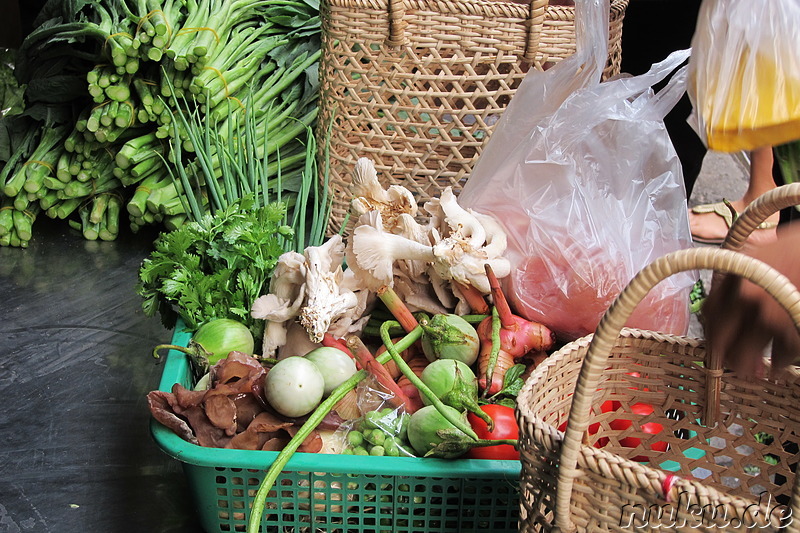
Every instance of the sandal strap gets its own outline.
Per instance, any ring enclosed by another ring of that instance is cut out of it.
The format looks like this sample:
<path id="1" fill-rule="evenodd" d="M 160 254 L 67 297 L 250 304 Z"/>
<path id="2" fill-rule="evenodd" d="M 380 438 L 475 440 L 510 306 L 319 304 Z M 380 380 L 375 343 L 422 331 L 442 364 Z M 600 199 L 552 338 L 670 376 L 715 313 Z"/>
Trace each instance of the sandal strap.
<path id="1" fill-rule="evenodd" d="M 733 219 L 732 208 L 723 202 L 715 202 L 717 203 L 703 204 L 692 207 L 692 212 L 698 214 L 704 214 L 713 213 L 723 218 L 728 228 L 732 227 Z M 778 226 L 778 222 L 770 221 L 764 221 L 755 228 L 757 229 L 764 230 L 769 229 L 773 229 Z"/>
<path id="2" fill-rule="evenodd" d="M 696 205 L 692 208 L 692 212 L 699 214 L 713 213 L 723 218 L 728 228 L 732 227 L 733 221 L 733 216 L 732 209 L 727 206 L 724 202 L 716 202 L 716 203 Z"/>

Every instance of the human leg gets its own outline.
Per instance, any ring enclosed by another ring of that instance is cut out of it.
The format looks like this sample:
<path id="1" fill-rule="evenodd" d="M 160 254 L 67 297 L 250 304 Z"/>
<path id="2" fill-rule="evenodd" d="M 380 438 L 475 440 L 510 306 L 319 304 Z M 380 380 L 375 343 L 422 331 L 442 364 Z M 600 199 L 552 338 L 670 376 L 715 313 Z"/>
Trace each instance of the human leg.
<path id="1" fill-rule="evenodd" d="M 699 205 L 689 210 L 689 220 L 693 238 L 699 242 L 716 244 L 722 242 L 727 234 L 731 219 L 728 208 L 723 203 Z M 740 213 L 753 201 L 763 194 L 775 188 L 776 184 L 773 175 L 773 155 L 771 147 L 764 147 L 750 152 L 750 166 L 748 186 L 741 199 L 729 201 L 736 213 Z M 775 227 L 781 216 L 777 213 L 769 218 L 750 238 L 756 242 L 766 242 L 774 240 L 776 236 Z"/>

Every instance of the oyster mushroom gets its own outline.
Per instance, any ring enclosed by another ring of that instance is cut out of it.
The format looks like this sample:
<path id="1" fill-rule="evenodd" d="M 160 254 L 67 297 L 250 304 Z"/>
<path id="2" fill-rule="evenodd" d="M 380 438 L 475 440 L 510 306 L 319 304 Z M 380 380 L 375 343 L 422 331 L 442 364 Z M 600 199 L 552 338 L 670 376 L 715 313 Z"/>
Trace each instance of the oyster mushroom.
<path id="1" fill-rule="evenodd" d="M 351 313 L 358 307 L 359 301 L 355 293 L 351 290 L 344 289 L 343 285 L 344 273 L 342 267 L 345 249 L 341 236 L 337 235 L 328 239 L 323 245 L 316 247 L 308 247 L 304 250 L 306 273 L 306 302 L 300 312 L 299 321 L 308 332 L 310 339 L 314 342 L 321 342 L 324 335 L 330 327 L 332 322 L 343 315 Z"/>
<path id="2" fill-rule="evenodd" d="M 385 190 L 379 181 L 373 161 L 363 156 L 357 160 L 352 175 L 350 190 L 352 198 L 350 206 L 351 216 L 356 219 L 363 215 L 372 211 L 377 211 L 381 213 L 388 232 L 395 233 L 394 228 L 398 217 L 403 214 L 409 214 L 412 218 L 417 215 L 418 207 L 412 193 L 404 187 L 396 185 L 391 185 Z"/>
<path id="3" fill-rule="evenodd" d="M 436 236 L 433 251 L 435 258 L 433 265 L 434 270 L 442 279 L 453 280 L 465 285 L 470 285 L 487 295 L 491 290 L 485 272 L 485 265 L 489 263 L 498 277 L 506 277 L 510 272 L 510 262 L 502 255 L 506 247 L 506 235 L 499 223 L 488 217 L 463 208 L 458 203 L 449 186 L 442 193 L 438 201 L 428 202 L 425 207 L 431 215 L 432 234 Z"/>
<path id="4" fill-rule="evenodd" d="M 345 338 L 350 335 L 355 334 L 360 334 L 370 317 L 368 312 L 372 307 L 376 299 L 375 293 L 365 289 L 363 285 L 359 279 L 351 269 L 344 270 L 342 281 L 340 286 L 341 290 L 350 292 L 356 296 L 356 304 L 350 312 L 338 316 L 331 323 L 328 332 L 337 338 Z"/>
<path id="5" fill-rule="evenodd" d="M 403 260 L 416 260 L 427 262 L 434 260 L 432 247 L 401 235 L 397 235 L 384 230 L 381 213 L 374 211 L 361 217 L 350 239 L 348 258 L 348 264 L 356 273 L 369 289 L 375 291 L 382 286 L 393 286 L 396 262 Z"/>
<path id="6" fill-rule="evenodd" d="M 286 323 L 286 341 L 278 350 L 277 359 L 283 359 L 287 357 L 297 355 L 302 356 L 314 349 L 322 345 L 319 343 L 315 343 L 311 341 L 308 334 L 303 326 L 296 320 L 291 320 Z"/>
<path id="7" fill-rule="evenodd" d="M 251 316 L 258 319 L 263 319 L 267 321 L 264 334 L 262 348 L 262 356 L 274 358 L 278 349 L 286 343 L 286 330 L 287 322 L 297 317 L 305 297 L 305 275 L 304 256 L 295 252 L 286 252 L 279 257 L 270 282 L 270 292 L 257 298 L 254 302 L 251 309 Z"/>

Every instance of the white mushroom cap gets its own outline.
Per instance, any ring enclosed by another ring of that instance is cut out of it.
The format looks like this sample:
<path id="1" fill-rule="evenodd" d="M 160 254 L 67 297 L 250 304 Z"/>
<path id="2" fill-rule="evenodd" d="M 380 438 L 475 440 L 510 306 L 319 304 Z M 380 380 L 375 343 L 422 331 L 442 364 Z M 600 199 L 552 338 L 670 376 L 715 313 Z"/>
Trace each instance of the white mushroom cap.
<path id="1" fill-rule="evenodd" d="M 286 252 L 279 257 L 270 282 L 270 293 L 259 297 L 254 302 L 251 309 L 251 317 L 267 320 L 262 345 L 262 354 L 266 357 L 274 357 L 278 348 L 286 344 L 286 322 L 297 317 L 305 296 L 305 275 L 304 256 L 295 252 Z"/>

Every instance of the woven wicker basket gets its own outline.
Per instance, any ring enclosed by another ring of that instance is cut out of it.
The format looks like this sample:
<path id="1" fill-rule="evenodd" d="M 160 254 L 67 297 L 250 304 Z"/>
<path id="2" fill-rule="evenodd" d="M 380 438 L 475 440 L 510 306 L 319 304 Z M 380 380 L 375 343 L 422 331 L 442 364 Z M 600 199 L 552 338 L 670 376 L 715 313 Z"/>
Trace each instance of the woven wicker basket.
<path id="1" fill-rule="evenodd" d="M 740 275 L 764 287 L 800 323 L 800 294 L 789 280 L 770 267 L 738 252 L 706 246 L 667 254 L 641 271 L 608 310 L 595 333 L 566 345 L 534 370 L 518 397 L 521 461 L 521 531 L 723 531 L 756 526 L 769 530 L 800 531 L 800 521 L 782 518 L 785 511 L 800 512 L 800 499 L 794 471 L 800 457 L 800 377 L 788 373 L 779 380 L 740 377 L 709 367 L 704 341 L 622 327 L 634 308 L 659 281 L 682 270 L 708 269 Z M 661 424 L 661 432 L 642 431 L 642 424 Z"/>
<path id="2" fill-rule="evenodd" d="M 355 161 L 360 157 L 371 157 L 385 186 L 401 184 L 413 192 L 421 204 L 451 185 L 457 194 L 469 174 L 494 126 L 529 68 L 544 69 L 575 52 L 574 5 L 563 0 L 534 0 L 518 2 L 511 0 L 325 0 L 322 5 L 323 39 L 321 63 L 320 135 L 329 139 L 324 155 L 330 155 L 328 177 L 333 198 L 330 231 L 337 231 L 349 207 L 348 185 Z M 610 0 L 609 60 L 604 75 L 619 73 L 622 26 L 628 0 Z"/>

